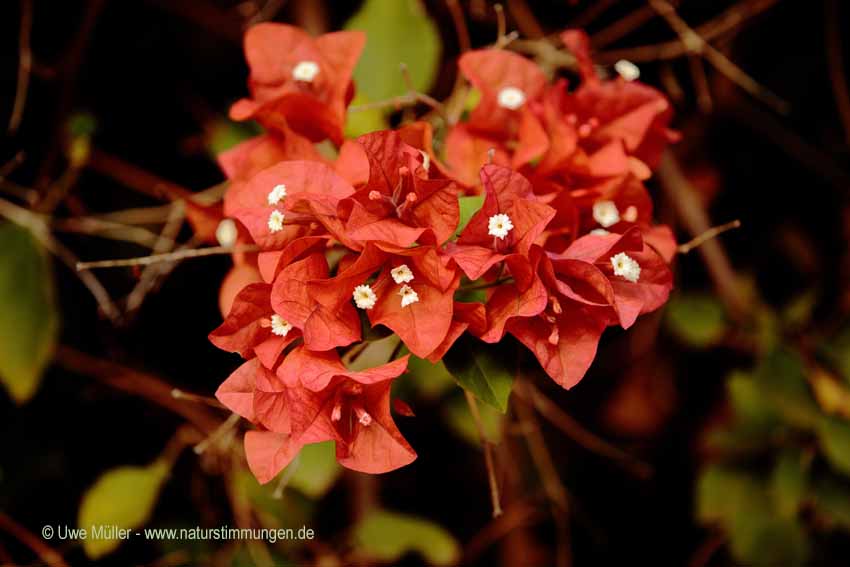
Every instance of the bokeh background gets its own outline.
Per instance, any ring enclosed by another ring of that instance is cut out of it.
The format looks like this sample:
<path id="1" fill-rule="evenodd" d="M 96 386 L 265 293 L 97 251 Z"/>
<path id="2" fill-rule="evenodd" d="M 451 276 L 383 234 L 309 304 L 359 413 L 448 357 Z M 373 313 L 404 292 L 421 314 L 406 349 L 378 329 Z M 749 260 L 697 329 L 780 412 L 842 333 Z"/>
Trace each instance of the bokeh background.
<path id="1" fill-rule="evenodd" d="M 587 28 L 603 69 L 623 57 L 639 64 L 642 80 L 666 92 L 677 110 L 674 125 L 684 135 L 650 183 L 660 221 L 672 224 L 683 242 L 710 226 L 740 219 L 742 226 L 676 259 L 676 290 L 668 306 L 624 333 L 609 328 L 589 375 L 568 393 L 548 381 L 536 381 L 547 410 L 516 397 L 507 417 L 488 411 L 483 415 L 496 455 L 506 514 L 493 520 L 482 453 L 460 389 L 440 369 L 419 369 L 402 392 L 417 414 L 397 421 L 420 458 L 406 468 L 375 478 L 339 471 L 323 449 L 305 456 L 281 496 L 256 484 L 239 461 L 216 448 L 236 432 L 229 430 L 198 456 L 192 448 L 228 416 L 205 401 L 239 362 L 205 339 L 219 323 L 218 287 L 231 266 L 227 255 L 194 259 L 157 274 L 127 268 L 93 272 L 115 307 L 100 305 L 69 263 L 146 255 L 165 224 L 180 243 L 192 239 L 190 226 L 168 220 L 175 212 L 162 187 L 204 191 L 223 182 L 214 155 L 256 131 L 226 120 L 228 106 L 247 92 L 241 37 L 246 26 L 265 19 L 296 24 L 316 33 L 342 28 L 354 17 L 390 59 L 408 56 L 423 90 L 441 100 L 453 87 L 459 46 L 452 9 L 460 9 L 475 47 L 495 41 L 498 19 L 493 4 L 482 0 L 412 0 L 80 1 L 7 0 L 0 8 L 0 167 L 3 216 L 41 234 L 39 240 L 0 220 L 0 365 L 10 393 L 0 395 L 0 565 L 246 565 L 441 564 L 527 566 L 651 561 L 655 565 L 844 565 L 850 551 L 850 254 L 850 97 L 848 93 L 850 7 L 837 0 L 675 1 L 676 13 L 711 43 L 702 54 L 687 51 L 666 19 L 643 1 L 506 0 L 507 31 L 518 30 L 523 40 L 513 45 L 567 76 L 546 53 L 547 37 L 573 25 Z M 80 542 L 42 541 L 44 524 L 76 526 L 87 498 L 89 519 L 131 510 L 149 527 L 310 526 L 318 535 L 313 542 L 153 542 L 135 538 L 111 550 L 86 549 Z M 394 67 L 360 70 L 361 91 L 376 99 L 397 84 Z M 554 503 L 533 454 L 540 442 L 547 447 L 565 499 Z M 411 110 L 360 118 L 354 129 L 407 118 Z M 112 486 L 93 496 L 91 488 L 106 471 L 129 466 Z M 22 36 L 30 54 L 22 103 L 19 76 Z M 33 352 L 13 352 L 19 333 L 34 337 Z M 131 232 L 103 223 L 132 221 L 147 233 Z M 61 197 L 46 209 L 37 204 L 48 189 Z M 159 458 L 169 463 L 167 474 L 150 466 Z M 173 397 L 173 387 L 204 398 Z"/>

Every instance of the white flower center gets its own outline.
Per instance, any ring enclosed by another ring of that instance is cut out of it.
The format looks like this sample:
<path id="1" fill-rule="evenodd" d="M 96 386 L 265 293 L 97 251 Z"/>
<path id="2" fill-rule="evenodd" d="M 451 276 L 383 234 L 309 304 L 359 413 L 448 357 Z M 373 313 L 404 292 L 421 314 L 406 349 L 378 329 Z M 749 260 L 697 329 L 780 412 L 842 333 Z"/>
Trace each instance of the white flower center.
<path id="1" fill-rule="evenodd" d="M 372 309 L 376 303 L 377 297 L 370 285 L 363 285 L 358 285 L 353 292 L 353 296 L 356 306 L 361 309 Z"/>
<path id="2" fill-rule="evenodd" d="M 609 231 L 603 228 L 598 228 L 590 231 L 590 234 L 594 235 L 601 236 L 609 235 L 611 233 Z"/>
<path id="3" fill-rule="evenodd" d="M 285 337 L 290 331 L 294 327 L 289 322 L 285 320 L 278 314 L 274 314 L 271 318 L 271 329 L 272 333 L 276 335 L 281 337 Z"/>
<path id="4" fill-rule="evenodd" d="M 423 159 L 422 166 L 425 172 L 429 172 L 430 166 L 430 155 L 426 152 L 422 150 L 419 150 L 421 155 Z"/>
<path id="5" fill-rule="evenodd" d="M 225 217 L 219 224 L 216 230 L 215 236 L 220 245 L 226 247 L 234 246 L 238 236 L 238 230 L 235 222 L 231 219 Z"/>
<path id="6" fill-rule="evenodd" d="M 510 218 L 507 214 L 497 214 L 490 217 L 488 223 L 488 234 L 503 240 L 514 227 Z"/>
<path id="7" fill-rule="evenodd" d="M 617 73 L 625 80 L 630 82 L 636 80 L 640 77 L 640 70 L 636 64 L 624 59 L 616 61 L 614 67 Z"/>
<path id="8" fill-rule="evenodd" d="M 620 276 L 633 283 L 636 283 L 639 279 L 641 271 L 640 264 L 625 253 L 621 252 L 611 257 L 611 262 L 615 275 Z"/>
<path id="9" fill-rule="evenodd" d="M 392 269 L 390 273 L 393 279 L 396 284 L 408 283 L 414 279 L 414 275 L 410 269 L 406 264 L 402 264 Z"/>
<path id="10" fill-rule="evenodd" d="M 592 213 L 594 220 L 600 224 L 603 228 L 607 228 L 616 224 L 620 221 L 620 216 L 616 204 L 612 201 L 599 201 L 593 204 Z"/>
<path id="11" fill-rule="evenodd" d="M 416 291 L 408 285 L 403 285 L 400 289 L 398 293 L 401 297 L 401 306 L 404 307 L 419 301 L 419 297 Z"/>
<path id="12" fill-rule="evenodd" d="M 515 87 L 505 87 L 499 91 L 497 98 L 498 106 L 512 110 L 520 108 L 526 102 L 526 96 L 523 91 Z"/>
<path id="13" fill-rule="evenodd" d="M 279 184 L 274 187 L 269 193 L 267 197 L 268 205 L 273 206 L 279 204 L 286 196 L 286 186 L 283 184 Z"/>
<path id="14" fill-rule="evenodd" d="M 273 210 L 269 216 L 267 224 L 268 224 L 268 228 L 271 233 L 275 233 L 281 231 L 284 226 L 284 214 L 277 210 Z"/>
<path id="15" fill-rule="evenodd" d="M 312 82 L 320 70 L 319 66 L 316 62 L 310 61 L 301 61 L 293 68 L 292 77 L 297 81 Z"/>
<path id="16" fill-rule="evenodd" d="M 636 206 L 627 207 L 622 216 L 623 220 L 630 222 L 635 222 L 638 217 L 638 212 Z"/>

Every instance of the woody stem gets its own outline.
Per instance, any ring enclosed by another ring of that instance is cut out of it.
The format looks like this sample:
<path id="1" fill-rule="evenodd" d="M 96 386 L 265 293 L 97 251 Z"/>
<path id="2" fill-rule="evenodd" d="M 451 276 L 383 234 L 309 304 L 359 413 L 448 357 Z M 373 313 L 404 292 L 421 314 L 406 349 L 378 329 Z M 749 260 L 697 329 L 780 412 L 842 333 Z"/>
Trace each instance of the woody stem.
<path id="1" fill-rule="evenodd" d="M 492 447 L 485 434 L 477 403 L 473 395 L 468 391 L 464 389 L 464 393 L 476 426 L 484 452 L 490 490 L 491 500 L 493 511 L 493 517 L 496 518 L 502 515 L 502 510 L 500 502 L 500 496 L 498 484 L 496 477 Z"/>

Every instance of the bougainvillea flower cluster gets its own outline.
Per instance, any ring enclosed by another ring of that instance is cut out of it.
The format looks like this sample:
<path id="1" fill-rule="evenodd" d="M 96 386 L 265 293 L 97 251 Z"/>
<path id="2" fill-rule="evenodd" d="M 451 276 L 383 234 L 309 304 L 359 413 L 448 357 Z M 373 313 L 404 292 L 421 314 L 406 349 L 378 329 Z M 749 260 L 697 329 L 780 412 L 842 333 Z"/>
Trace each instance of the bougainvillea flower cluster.
<path id="1" fill-rule="evenodd" d="M 438 363 L 462 335 L 469 334 L 486 343 L 500 343 L 508 333 L 525 346 L 554 381 L 568 389 L 580 381 L 595 358 L 601 334 L 609 326 L 631 327 L 639 316 L 663 306 L 672 288 L 671 262 L 676 245 L 670 228 L 652 223 L 652 200 L 644 184 L 667 144 L 675 140 L 669 103 L 658 91 L 634 81 L 634 72 L 603 80 L 591 60 L 586 35 L 573 29 L 562 34 L 563 43 L 577 57 L 580 81 L 576 87 L 563 79 L 550 80 L 534 62 L 504 49 L 483 49 L 462 54 L 458 67 L 478 101 L 457 123 L 447 124 L 436 152 L 430 123 L 418 122 L 344 141 L 346 110 L 355 90 L 350 76 L 366 39 L 360 33 L 340 32 L 314 38 L 294 27 L 263 23 L 248 30 L 245 41 L 251 97 L 238 101 L 231 110 L 232 119 L 256 119 L 266 132 L 224 153 L 219 160 L 230 182 L 224 205 L 225 222 L 235 223 L 234 243 L 254 245 L 255 252 L 234 254 L 235 267 L 222 289 L 225 320 L 209 337 L 217 347 L 240 354 L 246 361 L 220 386 L 217 395 L 223 404 L 255 425 L 244 437 L 248 465 L 262 483 L 282 470 L 305 444 L 333 440 L 342 466 L 376 474 L 408 464 L 417 456 L 393 422 L 390 395 L 393 380 L 403 378 L 410 355 Z M 383 366 L 352 372 L 341 356 L 381 332 L 397 334 L 402 346 Z M 460 201 L 478 203 L 478 209 L 463 223 Z M 316 150 L 319 141 L 336 148 L 335 156 Z"/>

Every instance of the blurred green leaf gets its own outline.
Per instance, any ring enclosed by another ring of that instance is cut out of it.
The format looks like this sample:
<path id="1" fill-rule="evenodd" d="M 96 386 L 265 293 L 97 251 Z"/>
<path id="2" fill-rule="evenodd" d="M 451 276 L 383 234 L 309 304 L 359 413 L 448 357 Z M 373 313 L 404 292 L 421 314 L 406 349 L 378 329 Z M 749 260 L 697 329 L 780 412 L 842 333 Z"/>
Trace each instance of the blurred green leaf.
<path id="1" fill-rule="evenodd" d="M 689 345 L 699 348 L 704 348 L 717 343 L 726 334 L 727 326 L 723 308 L 719 301 L 711 295 L 700 293 L 679 293 L 671 297 L 666 309 L 666 321 L 668 329 L 680 340 Z"/>
<path id="2" fill-rule="evenodd" d="M 346 365 L 348 369 L 354 371 L 360 371 L 382 365 L 388 362 L 399 344 L 400 340 L 397 335 L 389 335 L 389 336 L 374 340 L 369 341 L 363 350 L 359 352 L 354 360 Z"/>
<path id="3" fill-rule="evenodd" d="M 23 403 L 34 395 L 44 370 L 50 359 L 56 340 L 58 328 L 58 315 L 54 300 L 53 280 L 49 262 L 44 251 L 28 230 L 11 223 L 0 224 L 0 303 L 3 307 L 0 311 L 0 380 L 17 403 Z"/>
<path id="4" fill-rule="evenodd" d="M 379 510 L 371 513 L 354 527 L 352 535 L 353 542 L 359 552 L 375 560 L 391 563 L 396 561 L 409 552 L 415 552 L 421 555 L 429 565 L 439 566 L 455 564 L 459 558 L 460 548 L 453 536 L 442 527 L 430 521 L 416 517 L 383 510 Z"/>
<path id="5" fill-rule="evenodd" d="M 746 471 L 719 465 L 711 465 L 702 471 L 697 483 L 697 516 L 701 522 L 719 524 L 728 535 L 733 556 L 743 564 L 770 567 L 777 565 L 803 565 L 808 555 L 808 538 L 802 527 L 796 520 L 777 517 L 766 484 L 756 476 Z"/>
<path id="6" fill-rule="evenodd" d="M 821 420 L 817 432 L 818 438 L 825 457 L 836 470 L 846 475 L 850 475 L 850 423 L 831 417 L 824 416 Z"/>
<path id="7" fill-rule="evenodd" d="M 770 478 L 770 490 L 777 510 L 780 516 L 787 518 L 795 518 L 807 491 L 807 473 L 802 454 L 793 450 L 786 450 L 780 454 L 775 465 Z"/>
<path id="8" fill-rule="evenodd" d="M 345 25 L 346 30 L 361 30 L 367 33 L 367 43 L 354 73 L 357 90 L 365 95 L 365 100 L 379 101 L 405 94 L 408 90 L 400 71 L 400 63 L 406 63 L 414 88 L 423 93 L 429 90 L 437 72 L 441 49 L 440 36 L 436 25 L 429 17 L 420 0 L 366 0 L 358 11 Z"/>
<path id="9" fill-rule="evenodd" d="M 342 471 L 336 459 L 335 444 L 332 440 L 324 442 L 305 445 L 300 451 L 295 472 L 289 481 L 289 486 L 298 490 L 310 498 L 317 499 L 325 495 L 336 482 Z"/>
<path id="10" fill-rule="evenodd" d="M 761 395 L 791 424 L 802 429 L 812 430 L 817 429 L 821 415 L 819 408 L 809 389 L 802 361 L 797 354 L 785 349 L 777 349 L 764 357 L 753 373 L 756 386 Z"/>
<path id="11" fill-rule="evenodd" d="M 84 551 L 89 558 L 96 559 L 114 551 L 123 540 L 106 538 L 101 539 L 93 537 L 92 529 L 114 526 L 126 529 L 134 529 L 144 524 L 151 516 L 162 486 L 169 474 L 169 465 L 163 461 L 158 460 L 148 466 L 124 466 L 107 471 L 84 493 L 78 515 L 78 527 L 88 530 L 88 535 L 82 543 Z"/>
<path id="12" fill-rule="evenodd" d="M 510 349 L 506 349 L 504 344 L 498 345 L 490 345 L 464 335 L 453 346 L 444 357 L 445 366 L 458 383 L 484 403 L 488 404 L 502 412 L 506 412 L 507 406 L 513 383 L 516 360 L 515 356 L 512 365 L 509 356 Z"/>
<path id="13" fill-rule="evenodd" d="M 465 396 L 461 395 L 452 397 L 444 406 L 444 413 L 448 424 L 460 437 L 476 447 L 480 447 L 481 443 L 476 423 L 473 418 Z M 502 430 L 502 423 L 505 416 L 497 410 L 488 405 L 479 405 L 479 411 L 485 436 L 490 443 L 499 444 L 501 440 Z"/>

